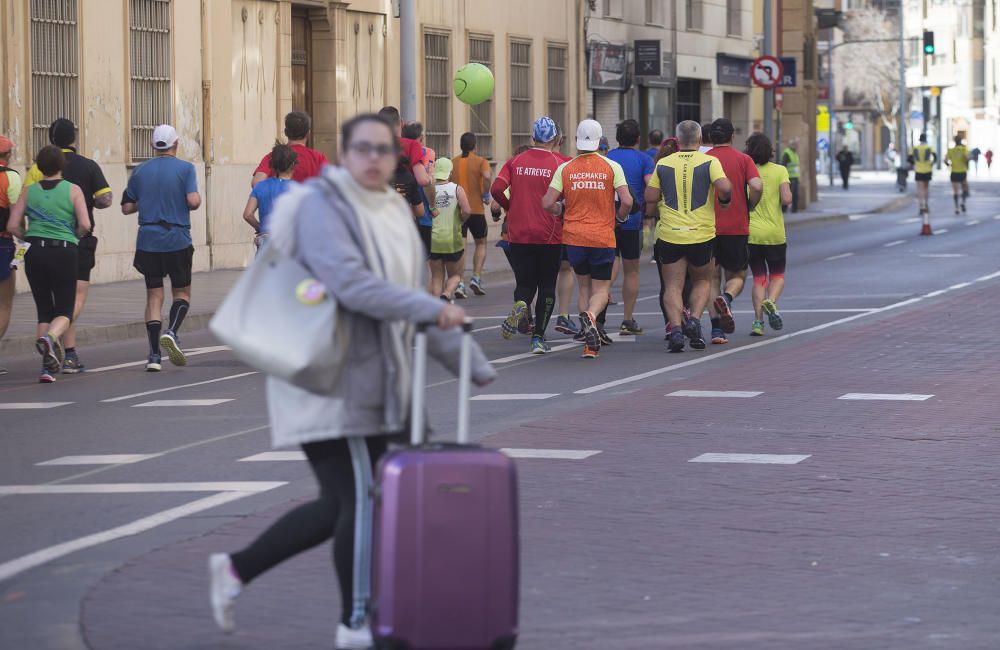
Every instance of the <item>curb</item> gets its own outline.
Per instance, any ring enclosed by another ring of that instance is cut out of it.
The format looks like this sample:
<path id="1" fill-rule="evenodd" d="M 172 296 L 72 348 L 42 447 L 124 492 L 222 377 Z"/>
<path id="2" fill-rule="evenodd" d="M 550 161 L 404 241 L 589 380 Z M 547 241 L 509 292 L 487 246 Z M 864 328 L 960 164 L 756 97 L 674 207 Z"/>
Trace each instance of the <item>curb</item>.
<path id="1" fill-rule="evenodd" d="M 893 211 L 903 207 L 911 201 L 912 197 L 907 194 L 896 198 L 889 202 L 872 210 L 864 212 L 857 212 L 832 214 L 816 215 L 795 221 L 786 223 L 786 228 L 792 228 L 799 225 L 808 225 L 831 220 L 842 221 L 849 220 L 851 216 L 860 214 L 869 215 L 880 214 Z"/>

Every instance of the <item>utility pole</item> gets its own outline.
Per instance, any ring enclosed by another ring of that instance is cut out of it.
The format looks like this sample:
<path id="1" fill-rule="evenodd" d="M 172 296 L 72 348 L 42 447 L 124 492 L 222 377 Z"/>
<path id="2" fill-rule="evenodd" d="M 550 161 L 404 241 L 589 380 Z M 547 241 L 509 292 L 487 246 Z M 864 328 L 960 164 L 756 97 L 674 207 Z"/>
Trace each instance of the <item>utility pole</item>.
<path id="1" fill-rule="evenodd" d="M 905 38 L 904 19 L 905 3 L 900 2 L 899 9 L 899 86 L 899 109 L 897 119 L 897 148 L 900 167 L 905 167 L 908 153 L 906 133 L 906 118 L 907 112 L 906 97 L 907 93 L 906 80 Z"/>
<path id="2" fill-rule="evenodd" d="M 773 21 L 772 0 L 763 0 L 764 4 L 763 11 L 763 28 L 764 32 L 763 49 L 762 55 L 773 55 L 773 42 L 772 25 Z M 764 90 L 764 108 L 763 112 L 764 116 L 764 134 L 773 142 L 775 142 L 774 133 L 774 123 L 773 114 L 775 102 L 775 93 L 774 89 L 769 88 Z"/>
<path id="3" fill-rule="evenodd" d="M 828 147 L 827 151 L 828 159 L 829 185 L 833 187 L 835 183 L 834 178 L 834 165 L 833 161 L 835 148 L 834 139 L 834 98 L 835 94 L 834 87 L 834 79 L 833 56 L 834 45 L 833 43 L 834 29 L 830 27 L 830 35 L 828 43 L 828 97 L 827 101 L 828 109 Z"/>
<path id="4" fill-rule="evenodd" d="M 417 31 L 416 8 L 416 0 L 400 0 L 400 111 L 403 121 L 414 121 L 417 117 L 416 90 L 416 64 L 417 58 L 416 35 Z"/>

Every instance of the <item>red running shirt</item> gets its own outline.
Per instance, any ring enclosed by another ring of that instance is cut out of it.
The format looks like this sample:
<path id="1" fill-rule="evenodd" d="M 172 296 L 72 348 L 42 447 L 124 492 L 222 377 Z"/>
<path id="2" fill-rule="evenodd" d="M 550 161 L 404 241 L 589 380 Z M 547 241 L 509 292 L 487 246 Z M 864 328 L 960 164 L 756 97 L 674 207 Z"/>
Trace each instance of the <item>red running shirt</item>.
<path id="1" fill-rule="evenodd" d="M 491 193 L 503 206 L 506 201 L 504 193 L 509 186 L 510 195 L 507 219 L 509 242 L 516 244 L 562 244 L 562 225 L 560 219 L 542 209 L 541 202 L 548 189 L 556 169 L 567 159 L 559 154 L 535 147 L 506 162 L 491 187 Z"/>
<path id="2" fill-rule="evenodd" d="M 290 145 L 297 155 L 297 160 L 292 175 L 292 179 L 297 182 L 302 182 L 310 178 L 318 176 L 323 166 L 330 163 L 324 154 L 301 144 Z M 269 176 L 275 176 L 269 165 L 272 154 L 268 153 L 263 158 L 254 173 L 263 173 Z"/>
<path id="3" fill-rule="evenodd" d="M 749 212 L 747 192 L 749 180 L 760 176 L 756 166 L 749 156 L 729 146 L 711 148 L 707 154 L 720 160 L 724 172 L 733 187 L 731 204 L 726 208 L 721 207 L 716 197 L 715 203 L 716 223 L 716 235 L 749 235 Z"/>

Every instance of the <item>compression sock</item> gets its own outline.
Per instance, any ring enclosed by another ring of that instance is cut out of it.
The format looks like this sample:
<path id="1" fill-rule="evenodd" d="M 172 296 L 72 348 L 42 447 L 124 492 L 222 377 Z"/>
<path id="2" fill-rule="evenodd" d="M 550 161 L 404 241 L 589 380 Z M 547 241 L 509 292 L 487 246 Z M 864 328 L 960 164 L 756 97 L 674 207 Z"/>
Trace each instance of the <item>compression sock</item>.
<path id="1" fill-rule="evenodd" d="M 724 292 L 723 295 L 729 305 L 731 305 L 734 299 L 732 295 L 727 292 Z"/>
<path id="2" fill-rule="evenodd" d="M 169 321 L 169 325 L 168 329 L 176 334 L 178 332 L 189 309 L 190 305 L 188 301 L 182 299 L 178 299 L 173 302 L 170 310 Z"/>
<path id="3" fill-rule="evenodd" d="M 147 321 L 146 324 L 148 340 L 151 354 L 160 354 L 159 340 L 161 332 L 161 321 Z"/>
<path id="4" fill-rule="evenodd" d="M 711 326 L 713 330 L 720 329 L 721 329 L 721 318 L 719 317 L 713 317 L 709 320 L 711 321 Z"/>

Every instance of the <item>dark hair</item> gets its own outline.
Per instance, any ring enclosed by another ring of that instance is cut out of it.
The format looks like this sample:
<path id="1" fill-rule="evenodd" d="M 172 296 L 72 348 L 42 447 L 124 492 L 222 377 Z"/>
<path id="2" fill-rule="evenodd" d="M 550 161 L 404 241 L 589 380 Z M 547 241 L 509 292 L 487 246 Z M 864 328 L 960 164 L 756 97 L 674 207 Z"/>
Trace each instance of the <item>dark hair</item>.
<path id="1" fill-rule="evenodd" d="M 285 173 L 292 169 L 297 163 L 297 154 L 291 146 L 284 144 L 277 144 L 272 148 L 271 155 L 269 162 L 269 167 L 277 174 Z"/>
<path id="2" fill-rule="evenodd" d="M 423 135 L 423 127 L 422 123 L 414 121 L 416 122 L 409 122 L 402 126 L 401 136 L 413 140 L 417 140 Z"/>
<path id="3" fill-rule="evenodd" d="M 772 159 L 774 153 L 773 146 L 769 138 L 763 133 L 759 132 L 755 132 L 748 137 L 745 144 L 744 152 L 758 165 L 764 165 Z"/>
<path id="4" fill-rule="evenodd" d="M 395 148 L 399 151 L 399 141 L 391 124 L 378 114 L 370 113 L 366 113 L 358 115 L 343 123 L 341 130 L 341 148 L 346 151 L 350 144 L 356 128 L 362 124 L 367 123 L 375 123 L 385 126 L 389 131 Z"/>
<path id="5" fill-rule="evenodd" d="M 52 176 L 62 171 L 65 165 L 65 157 L 62 151 L 58 146 L 48 145 L 40 149 L 36 157 L 35 162 L 40 172 L 46 177 Z"/>
<path id="6" fill-rule="evenodd" d="M 927 142 L 927 134 L 925 133 L 921 133 L 919 137 L 919 141 L 922 142 Z"/>
<path id="7" fill-rule="evenodd" d="M 649 143 L 651 147 L 658 147 L 662 144 L 664 136 L 663 132 L 659 129 L 655 129 L 649 132 L 648 137 Z"/>
<path id="8" fill-rule="evenodd" d="M 679 143 L 676 137 L 670 137 L 664 139 L 656 154 L 655 161 L 657 161 L 679 151 Z"/>
<path id="9" fill-rule="evenodd" d="M 731 121 L 726 118 L 718 118 L 710 125 L 710 136 L 712 144 L 726 144 L 731 143 L 735 129 Z"/>
<path id="10" fill-rule="evenodd" d="M 711 134 L 712 122 L 701 125 L 702 143 L 704 145 L 711 144 Z"/>
<path id="11" fill-rule="evenodd" d="M 639 123 L 633 119 L 626 119 L 618 124 L 616 128 L 616 139 L 619 145 L 623 147 L 630 147 L 638 144 L 640 136 Z"/>
<path id="12" fill-rule="evenodd" d="M 475 134 L 471 132 L 466 132 L 461 135 L 460 140 L 460 146 L 462 153 L 462 157 L 467 157 L 471 152 L 475 150 L 477 144 L 477 140 Z"/>
<path id="13" fill-rule="evenodd" d="M 401 123 L 401 117 L 398 108 L 391 106 L 386 106 L 379 110 L 378 115 L 380 117 L 384 120 L 395 130 Z"/>
<path id="14" fill-rule="evenodd" d="M 526 144 L 522 144 L 515 148 L 512 154 L 512 158 L 525 152 L 532 148 Z"/>
<path id="15" fill-rule="evenodd" d="M 954 141 L 956 146 L 960 146 L 962 144 L 963 140 L 962 136 L 955 136 Z"/>
<path id="16" fill-rule="evenodd" d="M 287 138 L 291 140 L 302 140 L 307 137 L 311 129 L 311 118 L 307 113 L 299 111 L 294 111 L 287 114 L 284 121 L 284 132 Z"/>
<path id="17" fill-rule="evenodd" d="M 76 136 L 76 127 L 72 121 L 64 117 L 60 117 L 53 121 L 49 128 L 49 139 L 52 145 L 62 148 L 70 147 L 75 142 Z"/>

